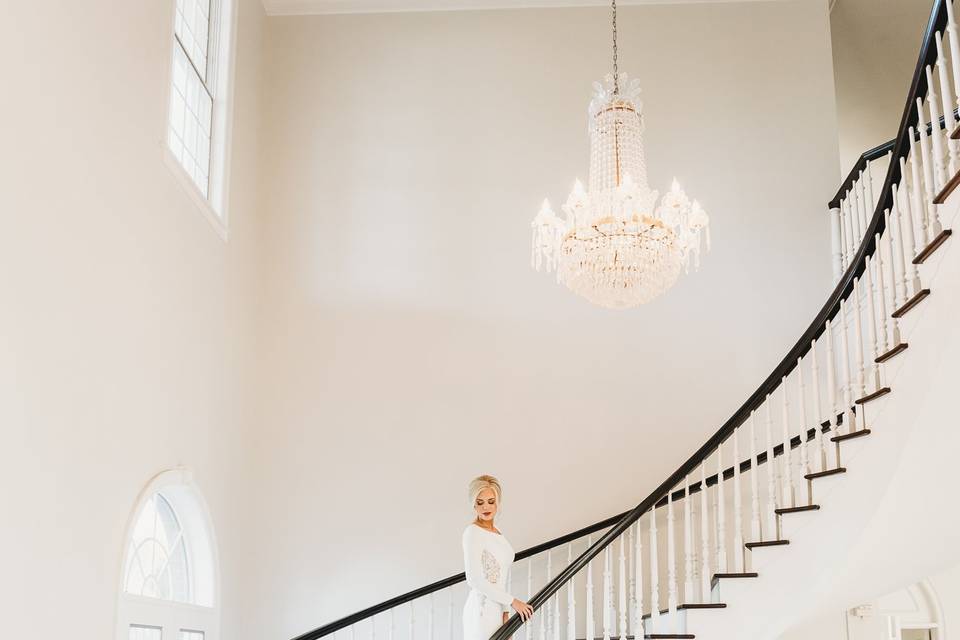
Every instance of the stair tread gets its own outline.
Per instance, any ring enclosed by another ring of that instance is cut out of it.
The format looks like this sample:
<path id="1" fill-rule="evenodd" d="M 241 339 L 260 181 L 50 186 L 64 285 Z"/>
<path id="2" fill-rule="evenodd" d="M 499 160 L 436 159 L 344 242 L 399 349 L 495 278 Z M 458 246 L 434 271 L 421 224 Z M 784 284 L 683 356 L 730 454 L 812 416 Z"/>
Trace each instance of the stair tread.
<path id="1" fill-rule="evenodd" d="M 948 229 L 944 229 L 912 260 L 913 264 L 921 264 L 927 260 L 952 234 L 952 230 Z M 960 178 L 960 172 L 953 178 L 956 179 Z"/>
<path id="2" fill-rule="evenodd" d="M 931 293 L 930 289 L 922 289 L 893 313 L 892 317 L 898 319 L 902 317 L 916 306 Z"/>
<path id="3" fill-rule="evenodd" d="M 861 429 L 854 432 L 831 437 L 831 441 L 837 443 L 857 438 L 871 434 L 871 429 Z"/>
<path id="4" fill-rule="evenodd" d="M 748 542 L 744 546 L 749 549 L 757 548 L 789 545 L 789 540 L 771 540 L 767 541 Z"/>
<path id="5" fill-rule="evenodd" d="M 935 196 L 932 202 L 937 205 L 944 203 L 947 199 L 960 184 L 960 171 L 947 181 L 947 182 L 939 192 Z"/>
<path id="6" fill-rule="evenodd" d="M 891 389 L 888 387 L 883 387 L 871 393 L 856 400 L 854 404 L 860 405 L 865 404 L 871 401 L 879 398 L 891 392 Z"/>
<path id="7" fill-rule="evenodd" d="M 899 344 L 890 349 L 883 354 L 879 356 L 875 359 L 875 363 L 879 364 L 885 362 L 890 359 L 902 352 L 908 348 L 908 343 L 899 343 Z"/>
<path id="8" fill-rule="evenodd" d="M 821 507 L 817 504 L 812 505 L 808 505 L 786 508 L 775 509 L 775 513 L 778 515 L 783 515 L 785 514 L 802 512 L 819 510 Z"/>
<path id="9" fill-rule="evenodd" d="M 837 468 L 824 471 L 807 474 L 803 477 L 808 480 L 813 480 L 819 478 L 847 472 L 846 468 L 842 467 Z"/>

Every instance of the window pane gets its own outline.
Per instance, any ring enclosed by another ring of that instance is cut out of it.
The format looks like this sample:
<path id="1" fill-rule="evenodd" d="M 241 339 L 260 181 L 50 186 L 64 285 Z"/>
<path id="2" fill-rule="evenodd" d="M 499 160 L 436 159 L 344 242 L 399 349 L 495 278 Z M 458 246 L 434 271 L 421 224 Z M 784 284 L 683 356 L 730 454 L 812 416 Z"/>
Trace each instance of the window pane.
<path id="1" fill-rule="evenodd" d="M 181 630 L 180 633 L 179 640 L 204 640 L 204 633 L 201 631 L 195 631 Z"/>
<path id="2" fill-rule="evenodd" d="M 129 640 L 162 640 L 162 628 L 136 625 L 131 625 L 129 631 Z"/>
<path id="3" fill-rule="evenodd" d="M 207 53 L 210 31 L 210 0 L 178 0 L 175 21 L 175 32 L 190 58 L 201 75 L 201 79 L 205 81 L 207 74 Z"/>
<path id="4" fill-rule="evenodd" d="M 135 525 L 128 557 L 125 590 L 129 593 L 144 596 L 187 603 L 192 603 L 190 584 L 191 583 L 182 527 L 169 502 L 159 494 L 154 494 L 145 504 Z"/>
<path id="5" fill-rule="evenodd" d="M 171 96 L 169 116 L 168 145 L 204 196 L 208 195 L 208 178 L 210 170 L 211 123 L 212 117 L 212 101 L 196 72 L 189 64 L 182 49 L 175 42 L 174 47 L 174 85 L 171 89 Z"/>

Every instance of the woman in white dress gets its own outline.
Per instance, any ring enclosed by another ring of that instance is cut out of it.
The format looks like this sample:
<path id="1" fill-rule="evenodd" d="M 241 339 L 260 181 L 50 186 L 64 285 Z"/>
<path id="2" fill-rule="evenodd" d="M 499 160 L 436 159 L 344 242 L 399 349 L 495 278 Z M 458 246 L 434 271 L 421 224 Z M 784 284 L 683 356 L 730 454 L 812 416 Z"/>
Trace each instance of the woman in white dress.
<path id="1" fill-rule="evenodd" d="M 501 486 L 493 476 L 483 475 L 470 482 L 469 491 L 471 503 L 476 513 L 474 521 L 466 527 L 462 538 L 466 579 L 470 590 L 463 611 L 463 640 L 487 640 L 508 619 L 511 607 L 524 620 L 530 619 L 534 611 L 531 606 L 507 593 L 506 589 L 511 565 L 514 560 L 514 549 L 494 524 L 494 519 L 498 511 L 501 498 Z"/>

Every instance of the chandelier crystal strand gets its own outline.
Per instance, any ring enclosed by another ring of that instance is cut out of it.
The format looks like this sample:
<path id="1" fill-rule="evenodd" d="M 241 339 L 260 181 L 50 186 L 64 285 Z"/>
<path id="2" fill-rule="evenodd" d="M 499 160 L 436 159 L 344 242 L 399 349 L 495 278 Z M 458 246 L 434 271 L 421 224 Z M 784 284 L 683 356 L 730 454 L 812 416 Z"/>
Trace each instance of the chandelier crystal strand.
<path id="1" fill-rule="evenodd" d="M 616 3 L 612 2 L 614 73 L 594 85 L 594 95 L 588 107 L 588 130 L 591 145 L 588 190 L 577 180 L 563 208 L 565 221 L 556 215 L 547 200 L 533 221 L 533 248 L 532 265 L 538 270 L 557 271 L 557 279 L 571 290 L 600 306 L 616 309 L 628 308 L 648 302 L 672 287 L 682 270 L 699 269 L 702 233 L 709 249 L 708 217 L 698 202 L 689 200 L 676 181 L 657 207 L 658 193 L 649 188 L 642 142 L 643 124 L 639 82 L 618 72 L 617 55 Z"/>

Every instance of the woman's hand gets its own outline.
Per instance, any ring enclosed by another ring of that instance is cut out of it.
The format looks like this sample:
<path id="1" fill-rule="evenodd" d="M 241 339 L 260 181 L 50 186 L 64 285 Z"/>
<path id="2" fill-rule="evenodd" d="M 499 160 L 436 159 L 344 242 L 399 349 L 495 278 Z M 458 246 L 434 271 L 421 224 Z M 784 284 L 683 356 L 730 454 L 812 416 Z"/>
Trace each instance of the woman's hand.
<path id="1" fill-rule="evenodd" d="M 533 616 L 533 608 L 528 604 L 518 599 L 514 599 L 511 604 L 512 607 L 524 622 L 528 620 Z"/>

